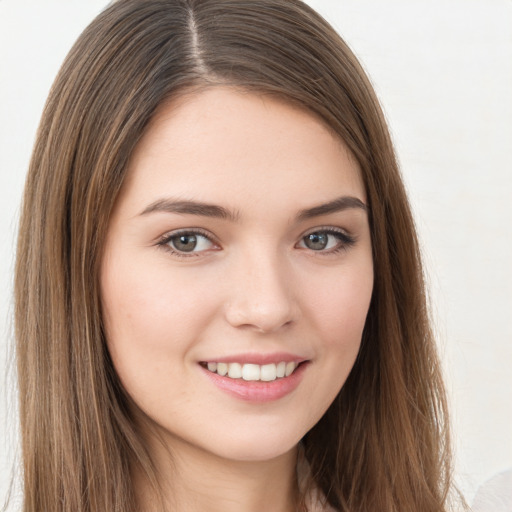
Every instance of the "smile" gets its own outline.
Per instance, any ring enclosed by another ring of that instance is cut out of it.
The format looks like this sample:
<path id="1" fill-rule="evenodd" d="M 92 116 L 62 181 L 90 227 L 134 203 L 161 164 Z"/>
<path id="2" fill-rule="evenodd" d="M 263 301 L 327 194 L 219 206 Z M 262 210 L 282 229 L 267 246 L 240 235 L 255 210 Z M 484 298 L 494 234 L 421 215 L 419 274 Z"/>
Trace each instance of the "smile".
<path id="1" fill-rule="evenodd" d="M 295 370 L 299 364 L 295 362 L 287 362 L 283 361 L 278 363 L 273 363 L 261 365 L 249 363 L 244 364 L 236 362 L 227 363 L 221 362 L 214 362 L 200 363 L 203 367 L 207 368 L 210 372 L 215 373 L 223 377 L 227 377 L 233 379 L 242 379 L 246 381 L 255 381 L 270 382 L 280 378 L 289 377 Z"/>

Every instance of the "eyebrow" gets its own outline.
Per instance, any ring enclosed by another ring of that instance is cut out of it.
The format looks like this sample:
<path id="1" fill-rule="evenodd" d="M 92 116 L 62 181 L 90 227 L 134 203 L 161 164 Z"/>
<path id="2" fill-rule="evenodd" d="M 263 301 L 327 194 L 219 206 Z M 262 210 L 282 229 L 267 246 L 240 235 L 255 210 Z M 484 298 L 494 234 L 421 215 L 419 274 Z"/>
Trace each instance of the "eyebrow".
<path id="1" fill-rule="evenodd" d="M 367 213 L 368 212 L 368 208 L 366 204 L 358 198 L 351 196 L 343 196 L 333 200 L 333 201 L 306 209 L 300 211 L 297 216 L 297 220 L 301 221 L 320 216 L 340 212 L 349 209 L 361 209 Z"/>
<path id="2" fill-rule="evenodd" d="M 234 221 L 238 220 L 239 216 L 237 212 L 229 210 L 221 206 L 201 202 L 186 200 L 161 199 L 152 203 L 143 210 L 140 215 L 145 215 L 156 212 L 162 212 L 184 214 L 218 218 Z"/>
<path id="3" fill-rule="evenodd" d="M 234 222 L 238 220 L 240 216 L 238 211 L 229 210 L 221 206 L 202 202 L 187 200 L 175 200 L 167 198 L 165 199 L 160 199 L 152 203 L 143 210 L 139 215 L 145 215 L 157 212 L 175 213 L 217 218 L 228 220 Z M 342 196 L 329 202 L 298 211 L 297 220 L 302 221 L 316 217 L 330 214 L 356 208 L 368 212 L 368 206 L 358 198 L 351 196 Z"/>

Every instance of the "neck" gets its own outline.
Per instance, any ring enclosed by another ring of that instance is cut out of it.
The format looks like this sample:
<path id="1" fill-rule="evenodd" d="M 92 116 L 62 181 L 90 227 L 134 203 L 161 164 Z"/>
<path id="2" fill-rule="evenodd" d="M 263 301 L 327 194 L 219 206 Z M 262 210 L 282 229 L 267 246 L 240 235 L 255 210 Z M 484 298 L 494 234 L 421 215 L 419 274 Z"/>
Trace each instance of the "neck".
<path id="1" fill-rule="evenodd" d="M 223 458 L 186 444 L 181 444 L 178 449 L 174 445 L 172 453 L 152 450 L 155 455 L 155 463 L 166 511 L 194 512 L 198 511 L 205 512 L 254 512 L 264 510 L 268 512 L 292 512 L 296 511 L 297 489 L 296 464 L 297 460 L 297 452 L 296 448 L 271 460 L 259 461 L 234 461 Z M 153 490 L 142 475 L 135 474 L 135 490 L 140 509 L 146 511 L 161 510 Z"/>

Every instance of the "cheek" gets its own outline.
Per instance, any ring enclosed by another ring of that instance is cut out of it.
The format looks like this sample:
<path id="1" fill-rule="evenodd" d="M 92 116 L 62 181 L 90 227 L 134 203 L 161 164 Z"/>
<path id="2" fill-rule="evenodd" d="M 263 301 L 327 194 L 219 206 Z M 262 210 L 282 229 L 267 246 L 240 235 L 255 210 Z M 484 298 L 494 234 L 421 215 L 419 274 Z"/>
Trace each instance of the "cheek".
<path id="1" fill-rule="evenodd" d="M 312 321 L 311 326 L 311 333 L 317 341 L 315 385 L 307 389 L 304 401 L 310 405 L 304 412 L 304 422 L 310 429 L 323 415 L 335 399 L 345 382 L 356 360 L 360 348 L 361 340 L 372 293 L 373 283 L 372 266 L 367 266 L 361 273 L 347 274 L 341 279 L 337 276 L 325 280 L 328 291 L 322 293 L 321 286 L 316 288 L 316 292 L 309 295 L 309 317 Z M 334 281 L 338 286 L 331 286 Z M 317 280 L 317 285 L 322 283 Z"/>
<path id="2" fill-rule="evenodd" d="M 133 258 L 129 261 L 125 261 L 121 258 L 115 258 L 116 265 L 105 264 L 102 282 L 102 301 L 110 340 L 122 339 L 126 342 L 142 342 L 146 345 L 167 346 L 170 337 L 178 340 L 184 339 L 183 332 L 189 332 L 200 320 L 198 316 L 199 311 L 205 314 L 211 307 L 198 280 L 182 272 L 173 272 L 161 261 L 148 263 L 142 258 Z"/>
<path id="3" fill-rule="evenodd" d="M 149 395 L 144 397 L 145 402 L 152 397 L 154 382 L 166 382 L 180 371 L 180 366 L 188 356 L 190 347 L 196 342 L 215 307 L 198 285 L 196 280 L 178 273 L 174 275 L 164 263 L 152 261 L 150 265 L 141 258 L 132 258 L 128 261 L 121 256 L 112 257 L 104 262 L 102 277 L 102 304 L 108 349 L 115 368 L 123 384 L 132 396 L 143 391 Z"/>
<path id="4" fill-rule="evenodd" d="M 318 356 L 323 364 L 323 371 L 317 387 L 322 390 L 325 400 L 321 407 L 327 408 L 338 393 L 345 382 L 356 360 L 359 350 L 373 289 L 373 266 L 370 258 L 354 267 L 347 267 L 333 275 L 317 276 L 317 285 L 309 296 L 309 315 L 312 320 L 313 333 L 318 337 Z"/>
<path id="5" fill-rule="evenodd" d="M 352 271 L 348 269 L 339 276 L 332 277 L 327 276 L 321 281 L 317 280 L 313 293 L 309 297 L 310 310 L 316 330 L 320 333 L 326 348 L 344 350 L 356 345 L 359 346 L 369 307 L 373 288 L 373 271 L 371 263 Z"/>

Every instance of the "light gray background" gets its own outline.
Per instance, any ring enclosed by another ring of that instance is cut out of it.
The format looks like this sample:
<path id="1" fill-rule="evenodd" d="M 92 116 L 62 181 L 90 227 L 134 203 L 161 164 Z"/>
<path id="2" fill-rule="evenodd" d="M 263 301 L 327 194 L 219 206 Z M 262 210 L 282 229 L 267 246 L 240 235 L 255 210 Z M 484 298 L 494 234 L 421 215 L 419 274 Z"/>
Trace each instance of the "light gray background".
<path id="1" fill-rule="evenodd" d="M 512 73 L 512 0 L 309 0 L 310 4 L 322 13 L 344 37 L 369 72 L 388 118 L 415 211 L 425 255 L 438 334 L 452 406 L 458 483 L 470 501 L 480 483 L 512 466 Z M 22 187 L 35 132 L 47 93 L 61 62 L 81 30 L 106 4 L 106 0 L 0 0 L 0 362 L 2 391 L 0 395 L 0 505 L 6 493 L 16 452 L 16 417 L 12 370 L 8 372 L 12 340 L 10 331 L 12 267 L 16 226 Z"/>

